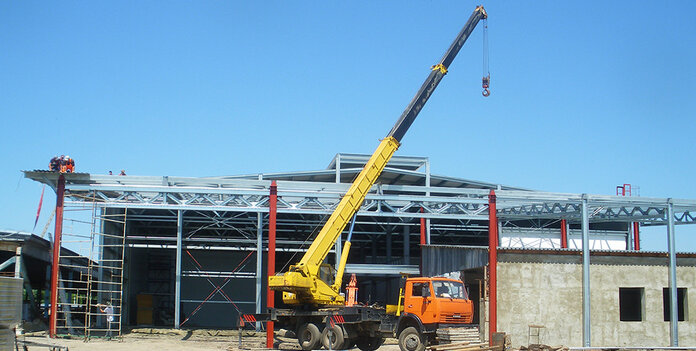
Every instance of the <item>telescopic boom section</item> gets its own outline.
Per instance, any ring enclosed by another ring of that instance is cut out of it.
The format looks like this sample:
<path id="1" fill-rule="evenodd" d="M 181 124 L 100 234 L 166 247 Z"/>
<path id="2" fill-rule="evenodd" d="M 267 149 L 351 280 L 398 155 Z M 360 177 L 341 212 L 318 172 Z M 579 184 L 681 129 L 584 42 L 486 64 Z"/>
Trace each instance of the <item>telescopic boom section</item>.
<path id="1" fill-rule="evenodd" d="M 283 274 L 269 277 L 269 287 L 274 290 L 283 291 L 283 299 L 285 303 L 292 304 L 331 305 L 344 305 L 344 297 L 339 294 L 346 260 L 350 246 L 349 241 L 343 251 L 335 283 L 330 286 L 319 278 L 319 272 L 321 265 L 341 233 L 363 203 L 366 196 L 399 146 L 403 137 L 439 83 L 447 72 L 449 66 L 480 20 L 484 19 L 488 16 L 482 6 L 478 6 L 438 64 L 434 65 L 431 72 L 417 93 L 387 136 L 381 142 L 317 236 L 299 263 L 290 267 L 289 271 Z"/>

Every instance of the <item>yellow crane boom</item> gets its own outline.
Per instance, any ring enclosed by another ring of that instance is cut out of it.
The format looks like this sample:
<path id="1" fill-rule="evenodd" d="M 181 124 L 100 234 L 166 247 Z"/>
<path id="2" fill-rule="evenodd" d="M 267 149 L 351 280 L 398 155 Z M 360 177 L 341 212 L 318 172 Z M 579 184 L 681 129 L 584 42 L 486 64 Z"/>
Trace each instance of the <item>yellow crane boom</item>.
<path id="1" fill-rule="evenodd" d="M 288 304 L 333 305 L 343 305 L 345 301 L 340 292 L 342 278 L 350 247 L 350 241 L 346 241 L 341 257 L 334 284 L 330 285 L 319 278 L 320 267 L 343 230 L 362 204 L 369 190 L 373 186 L 398 147 L 402 138 L 446 73 L 450 64 L 480 20 L 488 18 L 483 6 L 478 6 L 438 64 L 434 65 L 428 77 L 385 139 L 383 139 L 358 176 L 354 181 L 301 260 L 283 274 L 269 277 L 269 288 L 283 292 L 283 301 Z"/>

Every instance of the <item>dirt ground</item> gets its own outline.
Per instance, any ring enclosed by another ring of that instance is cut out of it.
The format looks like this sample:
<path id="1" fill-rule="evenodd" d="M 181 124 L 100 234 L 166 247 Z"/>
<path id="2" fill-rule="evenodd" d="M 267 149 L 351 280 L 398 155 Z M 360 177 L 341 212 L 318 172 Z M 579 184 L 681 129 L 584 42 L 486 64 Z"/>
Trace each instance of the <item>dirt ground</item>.
<path id="1" fill-rule="evenodd" d="M 238 331 L 218 330 L 186 330 L 164 329 L 137 329 L 125 334 L 120 338 L 109 340 L 101 338 L 94 338 L 86 342 L 82 339 L 71 339 L 61 338 L 51 339 L 44 335 L 21 336 L 17 340 L 26 344 L 29 351 L 48 350 L 56 346 L 67 348 L 71 351 L 95 350 L 100 351 L 148 351 L 171 350 L 175 351 L 184 350 L 201 351 L 206 350 L 265 350 L 265 334 L 246 331 L 242 333 L 242 348 L 239 347 L 239 335 Z M 296 340 L 276 335 L 276 349 L 283 350 L 300 350 Z M 385 343 L 379 350 L 386 351 L 395 351 L 399 349 L 395 339 L 387 339 Z"/>

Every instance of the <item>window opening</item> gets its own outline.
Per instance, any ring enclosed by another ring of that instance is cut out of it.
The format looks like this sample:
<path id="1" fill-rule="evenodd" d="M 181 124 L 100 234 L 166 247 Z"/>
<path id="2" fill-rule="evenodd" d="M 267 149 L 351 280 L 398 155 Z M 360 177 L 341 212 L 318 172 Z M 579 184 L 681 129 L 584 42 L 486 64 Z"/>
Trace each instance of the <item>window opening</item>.
<path id="1" fill-rule="evenodd" d="M 678 321 L 685 321 L 687 316 L 687 288 L 677 288 L 677 305 Z M 670 314 L 670 301 L 671 303 L 669 288 L 663 288 L 663 301 L 664 321 L 671 321 Z"/>
<path id="2" fill-rule="evenodd" d="M 619 288 L 619 299 L 620 317 L 620 321 L 642 321 L 644 313 L 644 288 L 636 288 L 632 287 L 630 288 Z"/>

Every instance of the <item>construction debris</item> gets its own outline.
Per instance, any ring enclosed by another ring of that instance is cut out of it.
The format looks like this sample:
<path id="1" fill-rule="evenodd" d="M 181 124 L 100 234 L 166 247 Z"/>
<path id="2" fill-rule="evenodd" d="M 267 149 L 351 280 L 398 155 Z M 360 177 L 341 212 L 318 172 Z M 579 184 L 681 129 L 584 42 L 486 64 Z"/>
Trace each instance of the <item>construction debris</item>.
<path id="1" fill-rule="evenodd" d="M 552 346 L 541 344 L 530 344 L 529 346 L 525 347 L 526 346 L 521 346 L 519 350 L 522 351 L 568 351 L 569 349 L 568 347 L 560 345 L 561 346 Z"/>
<path id="2" fill-rule="evenodd" d="M 459 342 L 461 343 L 456 343 L 440 345 L 434 345 L 429 347 L 430 350 L 435 351 L 503 351 L 503 345 L 489 346 L 488 347 L 489 343 L 476 343 L 474 344 L 466 342 Z"/>

